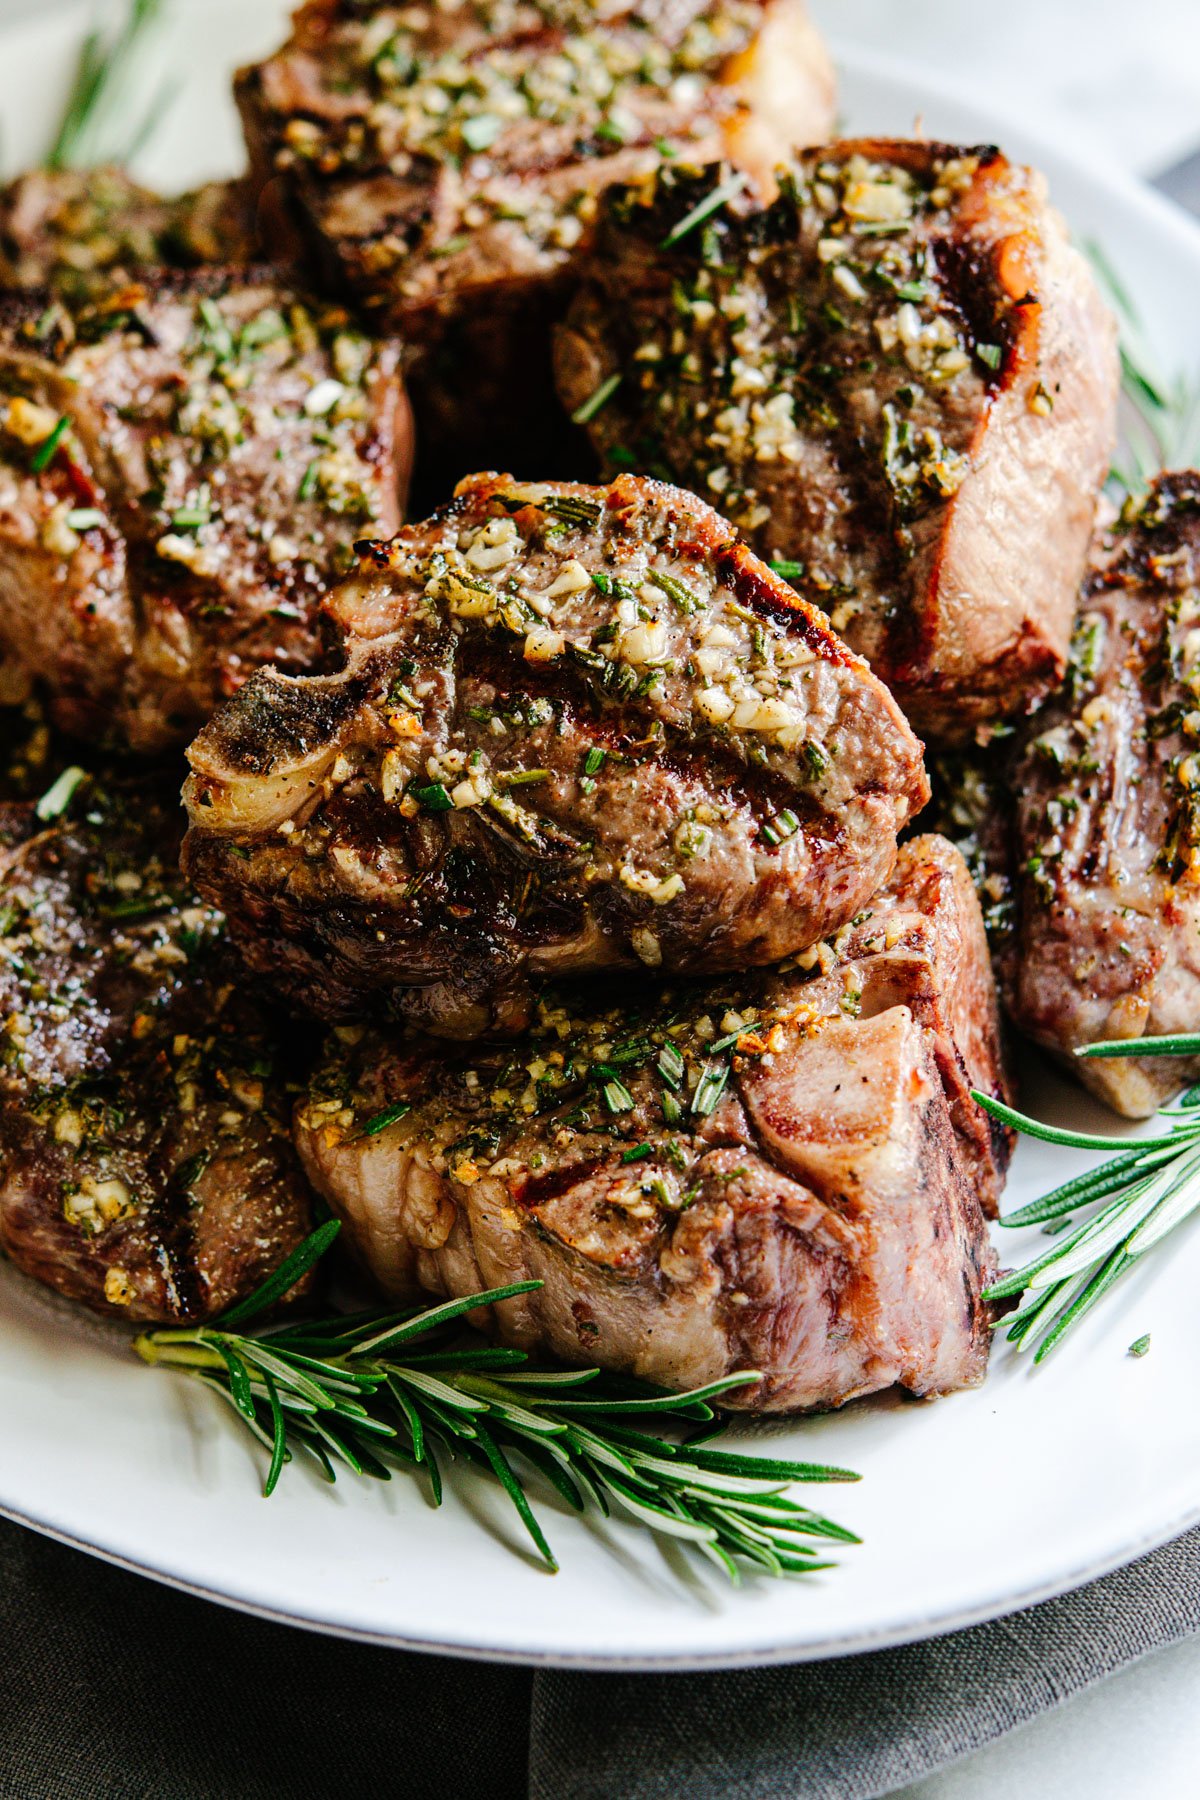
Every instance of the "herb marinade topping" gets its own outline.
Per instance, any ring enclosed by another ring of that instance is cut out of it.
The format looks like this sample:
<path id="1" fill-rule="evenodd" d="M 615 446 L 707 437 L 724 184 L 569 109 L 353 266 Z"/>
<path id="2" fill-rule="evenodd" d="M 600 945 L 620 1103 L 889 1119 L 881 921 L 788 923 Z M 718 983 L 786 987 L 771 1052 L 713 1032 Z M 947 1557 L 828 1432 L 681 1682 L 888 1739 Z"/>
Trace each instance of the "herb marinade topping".
<path id="1" fill-rule="evenodd" d="M 544 989 L 530 1031 L 516 1044 L 432 1051 L 417 1038 L 383 1040 L 360 1027 L 336 1027 L 298 1115 L 303 1128 L 318 1134 L 324 1148 L 396 1129 L 435 1170 L 468 1187 L 485 1175 L 548 1175 L 593 1157 L 609 1163 L 617 1152 L 629 1179 L 606 1197 L 641 1217 L 681 1210 L 696 1196 L 687 1177 L 695 1161 L 716 1145 L 750 1143 L 738 1103 L 738 1079 L 756 1067 L 769 1071 L 797 1040 L 816 1035 L 833 1019 L 858 1017 L 866 978 L 856 958 L 891 951 L 905 940 L 905 921 L 867 909 L 838 934 L 773 972 L 700 987 L 669 987 L 652 993 L 625 983 L 616 1002 L 606 1006 L 580 988 Z"/>
<path id="2" fill-rule="evenodd" d="M 751 211 L 735 182 L 714 189 L 712 172 L 678 166 L 608 198 L 590 293 L 577 306 L 571 322 L 599 345 L 606 396 L 587 416 L 588 428 L 611 468 L 638 466 L 695 485 L 844 632 L 853 624 L 866 654 L 890 613 L 904 602 L 906 569 L 928 538 L 932 522 L 966 479 L 981 405 L 1006 368 L 1013 329 L 1008 300 L 989 277 L 966 302 L 960 271 L 963 208 L 988 167 L 987 152 L 884 158 L 850 147 L 841 156 L 814 151 L 783 176 L 781 196 L 766 210 Z M 818 558 L 796 561 L 796 544 L 816 534 L 823 545 Z M 1033 411 L 1053 403 L 1033 387 L 1026 398 Z M 612 290 L 602 297 L 606 265 L 612 268 Z"/>
<path id="3" fill-rule="evenodd" d="M 485 519 L 451 527 L 432 556 L 398 541 L 378 552 L 390 574 L 423 597 L 409 617 L 409 655 L 386 688 L 383 705 L 390 745 L 379 760 L 378 791 L 404 813 L 489 806 L 525 835 L 537 834 L 542 785 L 549 782 L 560 809 L 568 772 L 531 765 L 526 750 L 560 723 L 565 704 L 550 681 L 544 694 L 512 696 L 498 682 L 494 700 L 473 705 L 454 742 L 429 753 L 423 728 L 424 702 L 440 692 L 428 665 L 437 663 L 448 617 L 453 635 L 494 636 L 536 675 L 558 675 L 596 703 L 639 703 L 644 724 L 643 754 L 662 753 L 667 732 L 684 728 L 726 743 L 737 759 L 820 794 L 829 758 L 821 742 L 828 705 L 818 655 L 795 622 L 745 605 L 716 558 L 655 540 L 591 496 L 515 484 L 488 497 Z M 687 816 L 674 834 L 672 868 L 652 872 L 621 870 L 621 878 L 663 903 L 683 891 L 682 866 L 708 850 L 716 818 Z M 596 776 L 610 756 L 637 756 L 637 746 L 597 744 L 583 754 L 573 783 L 585 823 Z M 772 846 L 798 829 L 795 815 L 783 806 L 763 841 Z"/>
<path id="4" fill-rule="evenodd" d="M 714 129 L 737 112 L 737 100 L 718 85 L 725 68 L 751 45 L 762 22 L 762 4 L 728 0 L 673 11 L 646 4 L 600 11 L 572 0 L 503 0 L 499 6 L 473 3 L 434 10 L 420 6 L 375 8 L 364 19 L 350 6 L 303 63 L 321 94 L 283 126 L 274 155 L 277 168 L 300 168 L 320 182 L 384 171 L 403 177 L 428 167 L 439 170 L 449 230 L 441 233 L 434 255 L 453 259 L 481 226 L 501 224 L 533 254 L 559 258 L 572 251 L 595 214 L 596 168 L 620 153 L 625 175 L 712 142 Z M 373 277 L 409 262 L 412 247 L 399 225 L 370 245 L 367 270 Z M 424 296 L 433 272 L 414 265 L 401 279 L 402 294 Z M 578 169 L 575 178 L 548 184 L 529 176 L 553 167 Z M 362 96 L 356 105 L 341 102 L 346 93 Z"/>
<path id="5" fill-rule="evenodd" d="M 43 526 L 43 543 L 56 554 L 71 557 L 88 531 L 110 528 L 105 496 L 92 490 L 93 505 L 78 505 L 84 459 L 69 413 L 60 414 L 39 395 L 40 380 L 20 366 L 22 352 L 51 361 L 63 382 L 87 399 L 91 382 L 118 342 L 132 361 L 129 395 L 118 408 L 121 423 L 144 437 L 146 489 L 138 498 L 158 557 L 202 577 L 219 575 L 224 469 L 231 456 L 264 435 L 278 444 L 276 461 L 303 464 L 300 480 L 285 496 L 289 535 L 283 536 L 278 515 L 266 507 L 258 520 L 244 514 L 245 498 L 233 492 L 238 527 L 248 538 L 263 537 L 259 552 L 265 570 L 278 572 L 285 564 L 311 562 L 309 577 L 350 566 L 354 530 L 376 517 L 378 480 L 371 441 L 368 390 L 373 371 L 374 349 L 340 306 L 312 305 L 285 293 L 248 289 L 228 298 L 218 292 L 181 297 L 182 320 L 168 323 L 174 342 L 160 345 L 161 324 L 143 312 L 147 291 L 134 286 L 76 310 L 57 302 L 18 328 L 0 383 L 0 451 L 15 469 L 59 479 L 65 495 Z M 164 379 L 156 351 L 161 347 L 178 355 L 181 376 Z M 273 380 L 268 400 L 258 392 L 265 377 Z"/>

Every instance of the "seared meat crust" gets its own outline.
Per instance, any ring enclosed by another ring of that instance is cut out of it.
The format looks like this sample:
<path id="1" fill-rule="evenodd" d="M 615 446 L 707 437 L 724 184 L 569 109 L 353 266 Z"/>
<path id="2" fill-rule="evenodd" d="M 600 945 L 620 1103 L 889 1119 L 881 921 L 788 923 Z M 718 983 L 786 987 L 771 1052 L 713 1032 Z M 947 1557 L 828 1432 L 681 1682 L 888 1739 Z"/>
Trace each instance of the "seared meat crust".
<path id="1" fill-rule="evenodd" d="M 774 558 L 894 692 L 917 729 L 944 741 L 961 741 L 982 721 L 1023 710 L 1061 677 L 1096 501 L 1115 441 L 1117 363 L 1114 325 L 1035 173 L 1013 166 L 996 150 L 868 139 L 831 145 L 798 158 L 769 209 L 733 199 L 690 229 L 685 223 L 718 187 L 715 171 L 663 170 L 656 181 L 606 196 L 596 242 L 555 352 L 560 394 L 569 410 L 594 407 L 587 430 L 607 465 L 646 468 L 713 498 L 764 557 Z"/>
<path id="2" fill-rule="evenodd" d="M 202 264 L 243 264 L 257 255 L 253 209 L 248 183 L 213 183 L 187 194 L 167 200 L 138 184 L 117 167 L 83 170 L 32 170 L 0 188 L 0 289 L 56 292 L 72 303 L 95 299 L 134 279 L 149 266 L 191 267 Z"/>
<path id="3" fill-rule="evenodd" d="M 1009 1149 L 966 1096 L 971 1084 L 1002 1093 L 996 1008 L 979 912 L 963 862 L 945 841 L 926 837 L 903 847 L 892 884 L 803 972 L 759 974 L 698 988 L 543 994 L 535 1030 L 513 1046 L 446 1049 L 378 1033 L 335 1034 L 296 1120 L 297 1142 L 313 1180 L 339 1215 L 363 1260 L 388 1293 L 406 1297 L 417 1286 L 452 1296 L 531 1277 L 544 1288 L 490 1309 L 492 1330 L 521 1347 L 683 1388 L 741 1369 L 761 1369 L 763 1380 L 729 1402 L 771 1412 L 829 1407 L 897 1383 L 920 1395 L 944 1392 L 983 1379 L 989 1328 L 981 1292 L 994 1266 L 979 1200 L 995 1205 Z"/>
<path id="4" fill-rule="evenodd" d="M 32 805 L 0 805 L 0 1189 L 0 1249 L 32 1277 L 102 1312 L 131 1321 L 200 1322 L 251 1291 L 312 1229 L 311 1197 L 290 1142 L 284 1044 L 224 944 L 221 918 L 184 891 L 177 873 L 180 812 L 162 785 L 81 779 L 67 815 L 43 820 Z"/>
<path id="5" fill-rule="evenodd" d="M 545 336 L 603 187 L 643 176 L 667 157 L 683 154 L 701 162 L 727 155 L 764 185 L 790 149 L 825 136 L 832 115 L 833 73 L 801 0 L 642 0 L 599 9 L 587 0 L 471 0 L 423 9 L 312 0 L 296 12 L 291 39 L 275 56 L 239 75 L 235 87 L 258 180 L 280 175 L 301 229 L 329 275 L 414 346 L 440 348 L 429 369 L 413 371 L 423 450 L 460 473 L 473 457 L 533 470 L 554 460 L 544 433 L 555 418 Z"/>
<path id="6" fill-rule="evenodd" d="M 928 796 L 919 747 L 888 694 L 803 602 L 749 553 L 726 523 L 690 494 L 629 476 L 604 489 L 482 475 L 463 483 L 452 505 L 388 543 L 364 546 L 359 575 L 330 596 L 329 612 L 345 638 L 344 671 L 299 681 L 262 671 L 191 745 L 186 864 L 199 889 L 228 911 L 249 962 L 325 1017 L 357 1019 L 365 1003 L 454 1036 L 524 1025 L 532 980 L 603 968 L 715 971 L 765 964 L 802 949 L 847 921 L 891 873 L 897 830 Z"/>
<path id="7" fill-rule="evenodd" d="M 342 308 L 311 301 L 267 271 L 158 276 L 89 307 L 14 300 L 0 315 L 0 651 L 47 684 L 60 726 L 144 752 L 182 741 L 252 670 L 267 662 L 292 671 L 314 667 L 322 655 L 319 597 L 365 527 L 390 533 L 398 523 L 409 448 L 397 345 L 362 337 Z"/>
<path id="8" fill-rule="evenodd" d="M 1069 1058 L 1072 1071 L 1097 1095 L 1127 1117 L 1146 1117 L 1186 1080 L 1200 1075 L 1200 1059 L 1078 1060 L 1070 1054 L 1079 1044 L 1104 1039 L 1129 1039 L 1195 1029 L 1200 1018 L 1200 637 L 1200 475 L 1191 472 L 1161 476 L 1140 508 L 1131 504 L 1120 524 L 1099 540 L 1083 593 L 1067 685 L 1032 720 L 1027 747 L 1013 779 L 1017 803 L 1018 932 L 1008 971 L 1007 1000 L 1016 1023 L 1044 1046 Z"/>

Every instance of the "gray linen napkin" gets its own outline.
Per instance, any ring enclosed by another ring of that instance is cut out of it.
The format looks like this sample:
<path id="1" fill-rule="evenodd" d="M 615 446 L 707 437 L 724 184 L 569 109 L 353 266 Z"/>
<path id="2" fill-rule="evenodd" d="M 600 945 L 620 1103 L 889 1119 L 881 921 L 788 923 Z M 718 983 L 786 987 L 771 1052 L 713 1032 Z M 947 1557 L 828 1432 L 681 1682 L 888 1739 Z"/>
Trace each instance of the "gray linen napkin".
<path id="1" fill-rule="evenodd" d="M 871 1800 L 977 1749 L 1142 1657 L 1200 1630 L 1200 1530 L 1076 1593 L 997 1622 L 901 1649 L 797 1667 L 695 1675 L 592 1675 L 469 1664 L 340 1642 L 225 1611 L 122 1572 L 0 1521 L 0 1800 L 460 1800 L 848 1800 Z"/>
<path id="2" fill-rule="evenodd" d="M 534 1683 L 529 1800 L 802 1800 L 867 1800 L 892 1792 L 1002 1736 L 1147 1655 L 1200 1631 L 1200 1532 L 1199 1528 L 1139 1561 L 1076 1592 L 992 1623 L 893 1650 L 799 1666 L 686 1676 L 546 1674 Z"/>

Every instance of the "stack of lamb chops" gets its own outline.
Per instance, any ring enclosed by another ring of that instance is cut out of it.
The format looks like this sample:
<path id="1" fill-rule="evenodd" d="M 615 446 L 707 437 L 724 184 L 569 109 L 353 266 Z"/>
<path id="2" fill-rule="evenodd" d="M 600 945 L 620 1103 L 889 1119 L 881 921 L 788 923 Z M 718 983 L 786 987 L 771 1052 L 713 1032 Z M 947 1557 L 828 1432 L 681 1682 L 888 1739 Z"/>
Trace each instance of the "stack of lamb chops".
<path id="1" fill-rule="evenodd" d="M 1187 860 L 1185 660 L 1154 664 L 1153 703 L 1114 655 L 1069 660 L 1075 608 L 1177 622 L 1188 521 L 1192 488 L 1180 477 L 1086 561 L 1115 430 L 1115 330 L 1037 177 L 992 149 L 878 140 L 826 145 L 833 84 L 798 0 L 652 0 L 617 8 L 559 0 L 418 10 L 313 0 L 280 53 L 237 77 L 252 174 L 229 188 L 163 203 L 123 178 L 23 177 L 0 203 L 0 266 L 16 289 L 0 321 L 0 636 L 8 694 L 24 703 L 1 837 L 0 1242 L 29 1273 L 126 1319 L 208 1318 L 304 1235 L 314 1186 L 385 1291 L 462 1294 L 531 1273 L 543 1287 L 493 1309 L 503 1339 L 678 1386 L 757 1368 L 739 1403 L 779 1411 L 831 1405 L 896 1383 L 924 1395 L 975 1383 L 986 1369 L 988 1236 L 1011 1146 L 968 1095 L 1005 1092 L 993 968 L 967 864 L 945 837 L 903 837 L 930 794 L 913 721 L 940 755 L 1017 738 L 1055 793 L 1023 782 L 1022 831 L 1104 781 L 1096 759 L 1037 747 L 1100 719 L 1149 744 L 1145 721 L 1171 715 L 1142 757 L 1140 844 L 1170 834 L 1174 865 L 1141 856 L 1148 953 L 1105 967 L 1113 1018 L 1166 1018 L 1187 954 L 1171 910 Z M 1066 854 L 1041 859 L 1065 901 L 1022 903 L 1002 953 L 1019 1021 L 1074 951 Z M 1088 802 L 1089 856 L 1131 853 L 1111 792 L 1127 768 L 1113 748 L 1106 796 Z M 176 876 L 172 750 L 191 739 L 187 840 Z M 1052 1044 L 1090 1026 L 1050 1001 L 1033 1029 Z M 398 530 L 413 457 L 415 412 L 415 488 L 431 516 Z M 1088 890 L 1102 960 L 1116 909 Z"/>

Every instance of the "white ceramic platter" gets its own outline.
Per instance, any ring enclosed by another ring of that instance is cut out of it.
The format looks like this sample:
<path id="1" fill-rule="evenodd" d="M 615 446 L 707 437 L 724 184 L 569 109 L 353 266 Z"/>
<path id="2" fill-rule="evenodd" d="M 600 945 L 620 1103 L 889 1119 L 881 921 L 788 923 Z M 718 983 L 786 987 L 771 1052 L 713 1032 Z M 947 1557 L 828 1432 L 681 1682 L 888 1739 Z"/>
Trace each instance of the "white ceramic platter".
<path id="1" fill-rule="evenodd" d="M 258 1456 L 211 1397 L 137 1363 L 123 1342 L 0 1268 L 0 1510 L 30 1526 L 197 1593 L 318 1629 L 422 1649 L 563 1665 L 692 1667 L 814 1658 L 929 1635 L 1041 1599 L 1132 1558 L 1200 1519 L 1200 1346 L 1195 1327 L 1194 1273 L 1200 1242 L 1185 1233 L 1128 1279 L 1037 1374 L 1000 1342 L 984 1389 L 923 1407 L 893 1397 L 802 1424 L 743 1429 L 741 1436 L 784 1454 L 849 1465 L 865 1475 L 861 1485 L 812 1492 L 865 1540 L 833 1571 L 794 1585 L 753 1580 L 737 1592 L 633 1528 L 583 1523 L 548 1501 L 540 1510 L 563 1569 L 551 1578 L 529 1556 L 506 1501 L 482 1480 L 457 1481 L 440 1513 L 401 1478 L 384 1487 L 347 1478 L 332 1491 L 300 1468 L 289 1469 L 274 1500 L 261 1500 Z M 1078 235 L 1102 241 L 1133 292 L 1166 366 L 1200 367 L 1200 232 L 1128 179 L 1104 173 L 922 79 L 848 47 L 841 56 L 844 123 L 850 130 L 905 133 L 920 114 L 928 132 L 965 142 L 993 140 L 1042 166 Z M 278 37 L 284 9 L 278 0 L 197 0 L 181 5 L 164 58 L 184 85 L 143 166 L 149 179 L 177 186 L 236 167 L 239 142 L 225 78 L 238 59 L 265 51 Z M 0 33 L 0 119 L 9 166 L 43 153 L 83 14 L 69 4 L 48 14 L 30 9 Z M 1029 1199 L 1087 1162 L 1087 1157 L 1025 1143 L 1016 1158 L 1008 1205 Z M 1030 1068 L 1025 1099 L 1049 1116 L 1106 1129 L 1108 1118 L 1038 1066 Z M 1136 1361 L 1126 1347 L 1150 1331 L 1152 1353 Z M 1007 1233 L 1008 1261 L 1028 1250 Z"/>

